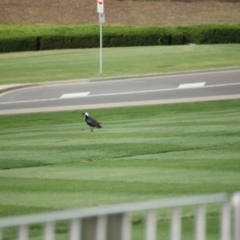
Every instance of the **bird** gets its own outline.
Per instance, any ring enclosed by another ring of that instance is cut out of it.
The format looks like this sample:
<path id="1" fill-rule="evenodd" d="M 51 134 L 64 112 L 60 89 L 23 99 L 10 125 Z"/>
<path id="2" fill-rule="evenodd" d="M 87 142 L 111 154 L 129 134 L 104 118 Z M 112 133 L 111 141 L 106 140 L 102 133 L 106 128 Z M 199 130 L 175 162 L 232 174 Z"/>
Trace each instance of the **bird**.
<path id="1" fill-rule="evenodd" d="M 101 123 L 94 119 L 90 117 L 88 113 L 87 112 L 83 112 L 82 114 L 84 117 L 86 124 L 88 124 L 91 128 L 91 132 L 93 132 L 93 128 L 95 127 L 98 128 L 102 128 L 101 124 L 100 126 Z"/>

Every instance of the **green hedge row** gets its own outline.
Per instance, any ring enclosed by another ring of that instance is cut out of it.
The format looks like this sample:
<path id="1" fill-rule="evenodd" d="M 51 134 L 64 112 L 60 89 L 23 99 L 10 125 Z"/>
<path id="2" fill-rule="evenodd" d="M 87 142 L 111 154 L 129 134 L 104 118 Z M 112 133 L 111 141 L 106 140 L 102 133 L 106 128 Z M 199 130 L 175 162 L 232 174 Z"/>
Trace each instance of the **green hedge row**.
<path id="1" fill-rule="evenodd" d="M 103 26 L 103 47 L 114 47 L 137 46 L 170 45 L 175 45 L 191 43 L 201 44 L 224 43 L 240 43 L 240 24 L 235 24 L 233 25 L 207 25 L 187 26 L 165 27 L 147 27 L 125 26 Z M 92 48 L 99 47 L 99 26 L 97 25 L 54 26 L 46 25 L 33 25 L 35 26 L 17 25 L 12 26 L 6 25 L 0 25 L 0 52 L 33 51 L 41 50 L 58 49 L 83 48 Z"/>

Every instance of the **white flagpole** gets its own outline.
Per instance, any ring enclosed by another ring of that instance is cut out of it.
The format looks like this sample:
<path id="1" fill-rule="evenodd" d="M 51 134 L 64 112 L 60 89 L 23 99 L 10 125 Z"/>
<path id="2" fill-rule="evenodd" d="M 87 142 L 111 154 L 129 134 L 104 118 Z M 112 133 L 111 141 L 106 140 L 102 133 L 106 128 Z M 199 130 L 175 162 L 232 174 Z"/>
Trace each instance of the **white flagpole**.
<path id="1" fill-rule="evenodd" d="M 103 56 L 102 50 L 103 46 L 102 35 L 102 25 L 105 21 L 104 8 L 104 3 L 103 1 L 105 0 L 97 0 L 97 12 L 99 13 L 99 17 L 100 33 L 100 75 L 102 72 L 102 67 L 103 63 L 102 65 L 103 60 L 102 57 L 103 59 L 102 54 Z"/>
<path id="2" fill-rule="evenodd" d="M 102 73 L 102 24 L 100 21 L 100 73 Z"/>

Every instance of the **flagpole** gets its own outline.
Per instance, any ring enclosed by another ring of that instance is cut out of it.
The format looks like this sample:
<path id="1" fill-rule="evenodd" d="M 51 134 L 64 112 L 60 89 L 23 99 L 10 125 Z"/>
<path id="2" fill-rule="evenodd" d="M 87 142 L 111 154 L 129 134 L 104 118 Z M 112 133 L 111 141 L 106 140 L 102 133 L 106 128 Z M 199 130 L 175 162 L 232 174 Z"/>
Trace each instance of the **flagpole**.
<path id="1" fill-rule="evenodd" d="M 102 23 L 100 23 L 100 73 L 102 73 Z"/>
<path id="2" fill-rule="evenodd" d="M 102 33 L 102 24 L 105 23 L 104 7 L 104 3 L 103 0 L 97 0 L 97 12 L 99 13 L 99 17 L 100 33 L 100 75 L 102 72 L 102 65 L 103 59 L 101 58 L 103 58 L 102 54 L 103 56 L 102 50 L 103 46 Z"/>

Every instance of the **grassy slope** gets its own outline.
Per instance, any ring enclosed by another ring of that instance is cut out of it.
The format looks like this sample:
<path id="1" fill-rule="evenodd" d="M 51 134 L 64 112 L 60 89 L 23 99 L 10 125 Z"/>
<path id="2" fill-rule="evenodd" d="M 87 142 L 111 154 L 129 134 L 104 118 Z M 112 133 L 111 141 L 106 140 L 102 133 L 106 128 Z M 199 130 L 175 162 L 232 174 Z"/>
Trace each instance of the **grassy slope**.
<path id="1" fill-rule="evenodd" d="M 239 100 L 233 101 L 145 107 L 110 109 L 105 109 L 102 115 L 97 109 L 93 113 L 95 117 L 103 122 L 103 129 L 91 133 L 88 127 L 82 121 L 82 117 L 79 112 L 38 114 L 15 116 L 1 116 L 0 141 L 0 175 L 1 179 L 0 192 L 1 216 L 6 215 L 75 207 L 106 204 L 174 196 L 220 192 L 231 192 L 239 190 L 240 177 L 239 146 L 239 135 L 240 129 L 238 124 L 240 104 Z"/>
<path id="2" fill-rule="evenodd" d="M 21 83 L 31 83 L 49 81 L 75 79 L 104 77 L 156 73 L 204 69 L 208 69 L 228 67 L 240 66 L 240 57 L 239 53 L 240 49 L 240 44 L 229 44 L 227 45 L 206 45 L 184 46 L 172 46 L 164 47 L 160 46 L 150 47 L 109 48 L 103 50 L 103 73 L 99 75 L 99 49 L 68 50 L 62 51 L 52 51 L 32 52 L 0 54 L 0 84 Z"/>

